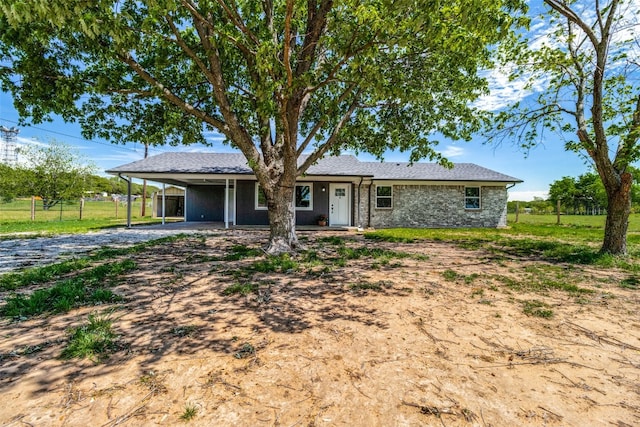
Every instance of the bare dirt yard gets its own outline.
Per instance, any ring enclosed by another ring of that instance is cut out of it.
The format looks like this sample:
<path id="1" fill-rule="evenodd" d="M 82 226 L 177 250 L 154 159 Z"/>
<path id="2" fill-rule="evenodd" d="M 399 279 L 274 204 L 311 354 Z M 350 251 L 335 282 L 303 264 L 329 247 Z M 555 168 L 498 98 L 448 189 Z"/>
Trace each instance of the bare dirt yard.
<path id="1" fill-rule="evenodd" d="M 267 260 L 258 253 L 268 236 L 263 231 L 232 231 L 208 236 L 193 235 L 127 255 L 137 266 L 120 277 L 111 289 L 124 300 L 111 304 L 77 308 L 65 313 L 1 320 L 0 361 L 0 426 L 150 426 L 154 425 L 243 426 L 585 426 L 640 426 L 640 294 L 636 286 L 621 286 L 629 282 L 629 272 L 560 264 L 485 248 L 464 248 L 447 242 L 392 243 L 376 241 L 346 232 L 299 233 L 311 251 L 294 259 Z M 87 322 L 90 313 L 110 319 L 117 338 L 105 360 L 61 359 L 72 328 Z"/>

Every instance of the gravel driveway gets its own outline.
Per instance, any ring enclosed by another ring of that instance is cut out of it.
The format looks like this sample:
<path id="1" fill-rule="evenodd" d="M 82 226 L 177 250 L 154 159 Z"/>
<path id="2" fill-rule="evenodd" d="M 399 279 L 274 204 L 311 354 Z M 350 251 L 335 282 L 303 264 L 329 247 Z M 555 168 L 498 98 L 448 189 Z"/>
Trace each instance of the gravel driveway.
<path id="1" fill-rule="evenodd" d="M 27 267 L 50 264 L 78 256 L 89 251 L 105 246 L 116 247 L 127 247 L 138 243 L 173 235 L 189 232 L 181 227 L 171 227 L 145 226 L 128 229 L 124 228 L 116 228 L 81 234 L 58 235 L 53 237 L 21 238 L 6 240 L 0 240 L 0 274 Z M 199 233 L 208 232 L 204 230 L 198 230 Z"/>

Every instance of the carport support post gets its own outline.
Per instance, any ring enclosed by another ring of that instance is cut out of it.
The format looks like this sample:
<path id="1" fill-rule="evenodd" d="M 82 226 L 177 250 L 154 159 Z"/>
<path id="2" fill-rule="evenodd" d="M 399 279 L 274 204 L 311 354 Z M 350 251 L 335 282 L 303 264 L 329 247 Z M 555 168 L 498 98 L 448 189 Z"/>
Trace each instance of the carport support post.
<path id="1" fill-rule="evenodd" d="M 165 209 L 165 201 L 166 201 L 165 197 L 166 191 L 165 193 L 166 188 L 166 184 L 164 183 L 163 182 L 162 191 L 162 223 L 164 226 L 165 222 L 165 218 L 166 214 Z"/>
<path id="2" fill-rule="evenodd" d="M 228 229 L 229 227 L 229 199 L 228 201 L 229 195 L 229 178 L 225 179 L 225 202 L 224 207 L 225 205 L 224 212 L 225 228 Z"/>
<path id="3" fill-rule="evenodd" d="M 132 204 L 132 190 L 131 179 L 130 177 L 127 181 L 127 228 L 131 228 L 131 218 L 132 210 L 131 212 Z"/>
<path id="4" fill-rule="evenodd" d="M 128 179 L 119 174 L 118 177 L 126 181 L 127 183 L 127 228 L 131 228 L 131 204 L 132 200 L 131 191 L 131 178 Z M 117 217 L 117 205 L 118 201 L 116 200 L 115 199 L 116 207 L 116 219 Z"/>

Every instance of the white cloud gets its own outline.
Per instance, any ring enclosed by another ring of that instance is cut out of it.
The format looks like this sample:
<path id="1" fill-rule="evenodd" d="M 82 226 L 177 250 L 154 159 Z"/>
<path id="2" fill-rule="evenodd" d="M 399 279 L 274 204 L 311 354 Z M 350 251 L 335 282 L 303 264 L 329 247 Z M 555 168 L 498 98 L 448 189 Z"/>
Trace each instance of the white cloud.
<path id="1" fill-rule="evenodd" d="M 450 158 L 463 156 L 466 152 L 464 148 L 458 146 L 450 145 L 443 149 L 444 150 L 439 150 L 439 153 L 443 156 L 447 158 Z"/>

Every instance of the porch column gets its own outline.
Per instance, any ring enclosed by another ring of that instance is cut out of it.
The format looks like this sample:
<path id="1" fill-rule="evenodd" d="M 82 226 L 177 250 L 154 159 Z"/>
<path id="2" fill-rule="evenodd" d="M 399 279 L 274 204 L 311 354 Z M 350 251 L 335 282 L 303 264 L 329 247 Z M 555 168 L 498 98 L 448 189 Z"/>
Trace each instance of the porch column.
<path id="1" fill-rule="evenodd" d="M 229 227 L 229 196 L 229 180 L 227 177 L 225 180 L 225 192 L 224 201 L 225 199 L 224 208 L 224 214 L 225 228 L 228 229 Z"/>
<path id="2" fill-rule="evenodd" d="M 235 178 L 233 181 L 234 186 L 233 199 L 234 214 L 233 221 L 233 225 L 236 226 L 236 222 L 237 214 L 236 210 L 237 206 L 236 200 L 237 194 L 237 181 Z"/>
<path id="3" fill-rule="evenodd" d="M 166 185 L 167 184 L 163 183 L 162 190 L 162 223 L 164 226 L 165 222 L 165 190 Z"/>
<path id="4" fill-rule="evenodd" d="M 130 176 L 127 182 L 127 228 L 131 228 L 131 218 L 132 212 L 131 214 L 132 198 L 132 187 L 131 183 L 132 179 Z"/>

